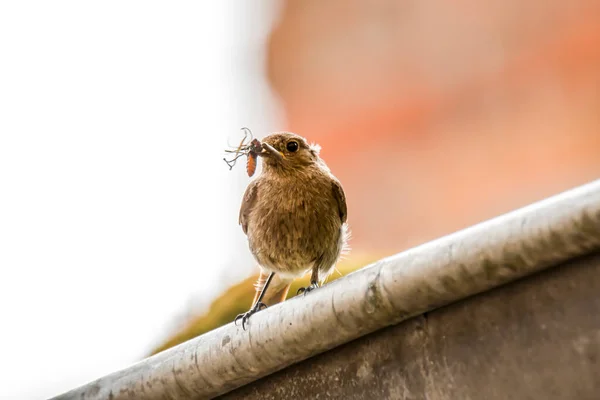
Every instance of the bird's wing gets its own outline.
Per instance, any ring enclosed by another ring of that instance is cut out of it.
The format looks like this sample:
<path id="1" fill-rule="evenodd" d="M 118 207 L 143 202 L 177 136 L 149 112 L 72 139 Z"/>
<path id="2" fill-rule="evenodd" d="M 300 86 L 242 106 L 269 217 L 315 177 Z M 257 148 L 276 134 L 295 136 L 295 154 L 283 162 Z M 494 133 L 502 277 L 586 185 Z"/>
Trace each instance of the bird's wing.
<path id="1" fill-rule="evenodd" d="M 347 219 L 347 211 L 346 198 L 342 187 L 340 183 L 337 179 L 333 179 L 333 186 L 332 184 L 334 198 L 335 198 L 338 205 L 339 215 L 342 223 L 345 223 Z"/>
<path id="2" fill-rule="evenodd" d="M 240 210 L 239 217 L 239 223 L 242 227 L 244 233 L 247 234 L 248 224 L 248 217 L 255 203 L 256 203 L 258 187 L 258 180 L 253 180 L 248 186 L 244 194 L 243 199 Z"/>

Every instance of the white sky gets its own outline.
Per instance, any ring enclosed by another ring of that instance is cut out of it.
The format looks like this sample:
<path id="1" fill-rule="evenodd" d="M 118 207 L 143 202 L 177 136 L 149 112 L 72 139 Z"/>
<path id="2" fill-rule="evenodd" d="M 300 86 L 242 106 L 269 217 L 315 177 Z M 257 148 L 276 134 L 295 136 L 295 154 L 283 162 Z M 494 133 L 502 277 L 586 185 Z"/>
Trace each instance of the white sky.
<path id="1" fill-rule="evenodd" d="M 277 108 L 262 75 L 264 49 L 260 48 L 274 16 L 275 2 L 255 3 L 230 1 L 167 2 L 140 1 L 68 2 L 28 1 L 0 2 L 0 399 L 38 399 L 53 396 L 135 362 L 168 334 L 191 306 L 205 305 L 230 284 L 250 273 L 252 265 L 243 235 L 236 222 L 243 189 L 248 182 L 243 165 L 231 172 L 221 159 L 226 142 L 240 140 L 240 126 L 250 126 L 260 138 L 268 131 L 279 130 Z"/>

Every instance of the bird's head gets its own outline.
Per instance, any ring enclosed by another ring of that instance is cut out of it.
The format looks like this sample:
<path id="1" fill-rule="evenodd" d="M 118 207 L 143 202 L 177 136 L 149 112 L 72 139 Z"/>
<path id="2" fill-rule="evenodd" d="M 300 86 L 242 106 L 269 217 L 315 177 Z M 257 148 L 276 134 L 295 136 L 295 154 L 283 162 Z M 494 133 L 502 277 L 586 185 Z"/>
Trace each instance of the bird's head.
<path id="1" fill-rule="evenodd" d="M 268 135 L 262 139 L 262 145 L 263 151 L 259 154 L 263 159 L 263 165 L 265 171 L 273 170 L 286 171 L 301 169 L 321 162 L 319 155 L 320 147 L 317 145 L 310 145 L 305 138 L 290 132 L 279 132 Z"/>

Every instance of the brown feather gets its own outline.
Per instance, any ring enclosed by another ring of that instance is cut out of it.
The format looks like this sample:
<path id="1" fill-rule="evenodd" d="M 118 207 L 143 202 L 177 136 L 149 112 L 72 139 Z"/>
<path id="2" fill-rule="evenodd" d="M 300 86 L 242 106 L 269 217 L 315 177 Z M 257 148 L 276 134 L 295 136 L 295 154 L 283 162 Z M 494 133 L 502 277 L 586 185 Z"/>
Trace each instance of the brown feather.
<path id="1" fill-rule="evenodd" d="M 257 193 L 258 181 L 255 180 L 250 183 L 247 188 L 244 194 L 239 214 L 239 223 L 242 227 L 243 232 L 247 235 L 248 225 L 248 220 L 249 214 L 252 210 L 257 198 Z"/>
<path id="2" fill-rule="evenodd" d="M 335 198 L 338 205 L 340 219 L 344 224 L 347 220 L 347 208 L 345 194 L 342 187 L 340 183 L 337 179 L 333 179 L 333 193 Z"/>

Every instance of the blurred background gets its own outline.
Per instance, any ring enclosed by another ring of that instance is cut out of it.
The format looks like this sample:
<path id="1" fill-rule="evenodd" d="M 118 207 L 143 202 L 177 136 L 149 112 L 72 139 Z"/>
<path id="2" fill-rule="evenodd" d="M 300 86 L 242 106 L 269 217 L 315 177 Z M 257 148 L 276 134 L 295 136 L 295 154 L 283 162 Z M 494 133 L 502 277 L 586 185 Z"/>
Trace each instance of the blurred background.
<path id="1" fill-rule="evenodd" d="M 237 221 L 240 199 L 249 180 L 241 163 L 230 172 L 222 160 L 224 148 L 241 140 L 240 128 L 247 125 L 259 138 L 272 131 L 292 130 L 323 146 L 322 156 L 345 187 L 353 236 L 352 250 L 332 279 L 371 262 L 600 177 L 600 1 L 497 1 L 289 0 L 212 2 L 26 2 L 0 2 L 0 354 L 0 399 L 32 399 L 49 397 L 126 366 L 146 356 L 228 322 L 251 304 L 256 269 Z"/>

